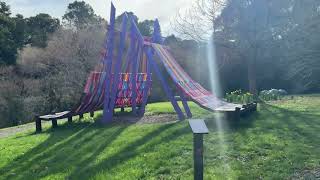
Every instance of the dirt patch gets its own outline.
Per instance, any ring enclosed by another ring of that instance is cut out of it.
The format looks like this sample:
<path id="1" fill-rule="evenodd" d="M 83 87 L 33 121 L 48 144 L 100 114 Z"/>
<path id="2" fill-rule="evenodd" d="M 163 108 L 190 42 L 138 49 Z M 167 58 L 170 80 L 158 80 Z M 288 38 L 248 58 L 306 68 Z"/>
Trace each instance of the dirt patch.
<path id="1" fill-rule="evenodd" d="M 139 124 L 152 123 L 166 123 L 173 122 L 177 121 L 177 116 L 173 114 L 163 114 L 159 115 L 146 115 L 142 117 L 123 116 L 116 116 L 113 118 L 113 122 L 126 123 L 135 123 Z"/>

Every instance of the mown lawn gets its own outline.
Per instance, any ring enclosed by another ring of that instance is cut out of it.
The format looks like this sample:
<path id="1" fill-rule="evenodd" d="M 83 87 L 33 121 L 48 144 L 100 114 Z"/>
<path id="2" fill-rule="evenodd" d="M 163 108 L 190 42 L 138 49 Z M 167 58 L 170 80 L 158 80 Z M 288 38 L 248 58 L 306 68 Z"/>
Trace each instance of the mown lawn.
<path id="1" fill-rule="evenodd" d="M 42 134 L 34 134 L 30 132 L 22 133 L 15 136 L 0 139 L 0 179 L 141 179 L 193 179 L 192 148 L 192 136 L 187 121 L 175 123 L 157 124 L 123 124 L 115 123 L 104 127 L 87 117 L 82 121 L 77 121 L 70 125 L 62 123 L 58 129 L 53 130 L 47 126 Z M 222 117 L 201 109 L 194 104 L 190 104 L 195 117 L 204 117 L 211 132 L 205 138 L 205 179 L 263 179 L 312 178 L 319 179 L 320 161 L 320 95 L 311 96 L 296 96 L 291 99 L 259 105 L 259 111 L 239 122 L 228 122 Z M 169 103 L 157 103 L 148 105 L 148 114 L 174 113 Z M 222 122 L 223 131 L 219 131 L 215 122 Z"/>

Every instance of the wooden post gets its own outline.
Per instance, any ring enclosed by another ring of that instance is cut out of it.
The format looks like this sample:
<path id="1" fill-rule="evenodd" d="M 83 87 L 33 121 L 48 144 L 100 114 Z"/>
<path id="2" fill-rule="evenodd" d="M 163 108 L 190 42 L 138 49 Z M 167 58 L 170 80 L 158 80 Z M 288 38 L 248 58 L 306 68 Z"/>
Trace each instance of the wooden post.
<path id="1" fill-rule="evenodd" d="M 203 180 L 203 134 L 195 134 L 193 135 L 194 139 L 194 179 L 197 180 Z"/>
<path id="2" fill-rule="evenodd" d="M 246 104 L 248 105 L 243 105 L 242 108 L 244 109 L 242 113 L 241 111 L 241 116 L 245 116 L 249 113 L 247 112 L 250 111 L 250 105 Z"/>
<path id="3" fill-rule="evenodd" d="M 194 179 L 197 180 L 203 180 L 203 166 L 204 168 L 203 161 L 203 134 L 207 134 L 210 132 L 209 131 L 204 121 L 205 120 L 199 119 L 195 120 L 189 120 L 189 124 L 192 130 L 193 134 L 193 142 L 194 148 L 193 152 L 194 158 Z"/>
<path id="4" fill-rule="evenodd" d="M 253 110 L 253 111 L 257 111 L 257 103 L 253 103 L 253 107 L 254 105 Z"/>
<path id="5" fill-rule="evenodd" d="M 52 128 L 56 128 L 58 126 L 57 121 L 57 119 L 52 119 Z"/>
<path id="6" fill-rule="evenodd" d="M 42 130 L 41 120 L 39 116 L 37 116 L 35 117 L 36 129 L 36 133 L 40 133 Z"/>
<path id="7" fill-rule="evenodd" d="M 240 119 L 240 112 L 241 108 L 237 107 L 235 108 L 234 117 L 235 121 L 239 121 Z"/>
<path id="8" fill-rule="evenodd" d="M 94 111 L 93 111 L 91 112 L 90 113 L 90 117 L 94 117 Z"/>
<path id="9" fill-rule="evenodd" d="M 72 116 L 71 116 L 69 117 L 68 118 L 68 123 L 72 123 Z"/>
<path id="10" fill-rule="evenodd" d="M 183 92 L 182 92 L 179 90 L 180 97 L 184 108 L 188 118 L 191 118 L 192 116 L 192 114 L 188 105 L 187 100 L 184 95 Z"/>
<path id="11" fill-rule="evenodd" d="M 137 64 L 139 56 L 140 54 L 141 56 L 142 51 L 141 49 L 143 45 L 138 44 L 137 46 L 138 46 L 135 53 L 134 54 L 134 58 L 132 64 L 132 72 L 131 77 L 132 93 L 132 98 L 131 96 L 132 102 L 132 113 L 135 115 L 137 115 L 137 107 L 136 101 L 137 93 L 136 95 L 137 83 Z M 133 32 L 132 30 L 131 33 Z M 133 38 L 135 38 L 134 36 Z"/>
<path id="12" fill-rule="evenodd" d="M 120 36 L 120 43 L 118 49 L 117 56 L 117 60 L 115 64 L 113 81 L 111 91 L 111 98 L 109 106 L 109 111 L 114 110 L 115 103 L 116 99 L 118 86 L 119 82 L 121 69 L 122 63 L 122 59 L 123 53 L 125 46 L 127 26 L 127 15 L 125 12 L 124 15 L 122 19 L 122 22 Z M 114 113 L 108 113 L 106 117 L 108 122 L 111 119 Z"/>
<path id="13" fill-rule="evenodd" d="M 161 73 L 161 72 L 158 67 L 152 56 L 151 49 L 148 50 L 147 55 L 148 59 L 152 65 L 153 68 L 157 76 L 160 81 L 165 92 L 167 96 L 170 100 L 174 108 L 177 113 L 179 120 L 184 120 L 185 118 L 185 117 L 182 111 L 177 102 L 174 98 L 174 96 L 170 88 L 167 84 Z"/>
<path id="14" fill-rule="evenodd" d="M 131 25 L 131 29 L 130 29 L 132 41 L 134 42 L 135 52 L 133 53 L 132 66 L 131 64 L 132 72 L 130 79 L 132 86 L 132 97 L 131 95 L 132 103 L 132 113 L 135 115 L 137 115 L 137 111 L 136 106 L 137 108 L 136 99 L 136 84 L 137 68 L 137 64 L 139 56 L 142 52 L 143 54 L 143 38 L 140 33 L 134 21 L 133 17 L 130 17 Z"/>
<path id="15" fill-rule="evenodd" d="M 145 112 L 145 108 L 147 103 L 149 93 L 151 85 L 151 80 L 152 76 L 151 72 L 150 68 L 151 69 L 150 63 L 148 59 L 148 58 L 146 58 L 147 68 L 146 72 L 147 76 L 147 81 L 145 82 L 145 86 L 143 90 L 143 92 L 142 103 L 140 107 L 139 114 L 141 116 L 143 116 Z M 145 48 L 143 51 L 143 52 L 145 55 L 147 57 Z"/>
<path id="16" fill-rule="evenodd" d="M 109 30 L 108 28 L 107 47 L 107 52 L 104 58 L 104 62 L 106 69 L 105 69 L 107 81 L 105 84 L 105 88 L 103 114 L 102 122 L 105 123 L 109 123 L 107 122 L 111 121 L 109 117 L 112 117 L 112 111 L 109 107 L 110 97 L 110 92 L 111 78 L 112 74 L 111 72 L 112 68 L 112 64 L 114 44 L 115 20 L 115 16 L 116 10 L 112 2 L 111 4 L 110 21 Z"/>

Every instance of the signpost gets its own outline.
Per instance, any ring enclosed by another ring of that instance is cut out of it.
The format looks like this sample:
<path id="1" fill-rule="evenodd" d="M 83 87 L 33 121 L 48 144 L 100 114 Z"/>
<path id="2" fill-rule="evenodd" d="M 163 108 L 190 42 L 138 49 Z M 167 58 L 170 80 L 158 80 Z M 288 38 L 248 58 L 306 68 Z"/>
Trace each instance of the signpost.
<path id="1" fill-rule="evenodd" d="M 189 124 L 191 128 L 193 133 L 194 155 L 194 179 L 197 180 L 203 180 L 203 134 L 208 134 L 209 132 L 209 131 L 203 119 L 195 119 L 193 120 L 189 120 Z"/>

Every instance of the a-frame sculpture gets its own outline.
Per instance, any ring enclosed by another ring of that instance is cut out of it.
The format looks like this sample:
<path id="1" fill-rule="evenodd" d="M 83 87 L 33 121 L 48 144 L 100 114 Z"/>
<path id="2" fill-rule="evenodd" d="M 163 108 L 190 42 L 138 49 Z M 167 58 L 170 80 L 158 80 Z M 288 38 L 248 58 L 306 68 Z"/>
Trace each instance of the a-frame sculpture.
<path id="1" fill-rule="evenodd" d="M 158 20 L 155 20 L 153 37 L 142 37 L 133 17 L 128 16 L 125 12 L 122 17 L 122 22 L 120 31 L 116 30 L 115 17 L 115 8 L 111 4 L 110 25 L 108 26 L 107 45 L 107 53 L 103 61 L 105 67 L 104 71 L 107 75 L 105 90 L 103 114 L 103 122 L 107 122 L 111 121 L 113 113 L 115 107 L 122 107 L 131 106 L 133 115 L 143 115 L 145 111 L 145 108 L 151 87 L 151 71 L 155 73 L 162 85 L 164 90 L 171 102 L 178 115 L 179 119 L 184 119 L 185 117 L 175 98 L 172 91 L 163 77 L 158 67 L 157 63 L 153 60 L 154 52 L 152 47 L 152 43 L 162 44 L 162 39 Z M 181 98 L 188 117 L 192 116 L 185 98 Z M 129 78 L 128 88 L 124 89 L 125 80 L 119 76 L 128 76 Z M 117 35 L 117 33 L 120 34 L 119 44 L 115 48 L 115 44 L 114 40 Z M 129 48 L 125 51 L 125 46 L 126 42 L 130 42 Z M 143 81 L 139 83 L 141 76 L 143 77 Z M 121 71 L 121 67 L 124 67 L 125 72 Z M 113 50 L 117 48 L 117 51 Z M 121 102 L 121 104 L 116 102 Z"/>
<path id="2" fill-rule="evenodd" d="M 116 10 L 113 4 L 111 4 L 110 22 L 107 29 L 107 34 L 100 63 L 95 68 L 95 70 L 90 73 L 84 89 L 84 94 L 78 106 L 72 110 L 43 116 L 36 117 L 36 123 L 37 131 L 41 131 L 41 120 L 52 120 L 53 127 L 57 126 L 57 119 L 67 118 L 71 123 L 72 117 L 78 115 L 82 117 L 84 113 L 90 112 L 92 117 L 95 111 L 103 109 L 103 115 L 102 122 L 105 123 L 111 122 L 115 108 L 120 108 L 131 107 L 133 115 L 138 116 L 144 115 L 148 97 L 151 92 L 151 82 L 152 72 L 160 82 L 163 89 L 174 108 L 180 120 L 193 117 L 186 100 L 191 100 L 206 109 L 213 111 L 227 112 L 237 116 L 241 113 L 245 113 L 256 110 L 256 104 L 244 105 L 234 104 L 226 102 L 205 89 L 198 83 L 191 78 L 175 60 L 171 54 L 169 48 L 163 45 L 163 40 L 158 20 L 156 19 L 154 25 L 154 31 L 152 37 L 146 37 L 142 36 L 135 22 L 134 17 L 130 16 L 126 13 L 123 14 L 120 30 L 115 20 Z M 162 74 L 158 66 L 159 64 L 163 64 L 173 83 L 177 88 L 177 95 L 181 98 L 175 98 L 175 94 Z M 181 101 L 184 109 L 184 113 L 176 100 L 178 99 Z M 155 62 L 156 55 L 161 62 Z"/>

